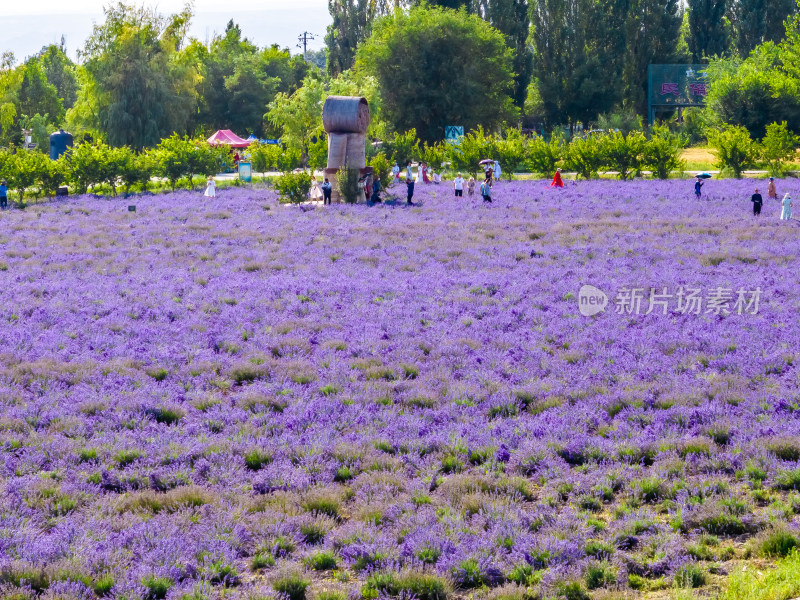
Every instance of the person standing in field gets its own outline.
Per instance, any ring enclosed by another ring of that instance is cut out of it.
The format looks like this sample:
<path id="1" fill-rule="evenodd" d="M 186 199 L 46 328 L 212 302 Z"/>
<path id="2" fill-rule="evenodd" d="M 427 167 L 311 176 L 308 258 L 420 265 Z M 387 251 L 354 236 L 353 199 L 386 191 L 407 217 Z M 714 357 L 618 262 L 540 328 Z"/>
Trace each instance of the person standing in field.
<path id="1" fill-rule="evenodd" d="M 380 202 L 380 198 L 379 194 L 381 189 L 381 185 L 380 178 L 376 177 L 373 184 L 372 189 L 372 193 L 370 199 L 371 203 L 376 203 Z"/>
<path id="2" fill-rule="evenodd" d="M 751 201 L 753 204 L 753 212 L 754 216 L 760 215 L 763 202 L 763 198 L 759 192 L 758 188 L 756 188 L 754 193 L 751 197 Z"/>
<path id="3" fill-rule="evenodd" d="M 414 177 L 412 172 L 411 161 L 409 160 L 406 165 L 406 182 L 410 181 L 409 180 L 413 181 Z"/>
<path id="4" fill-rule="evenodd" d="M 207 186 L 205 191 L 204 196 L 210 198 L 215 198 L 215 181 L 213 176 L 209 176 L 207 182 Z"/>
<path id="5" fill-rule="evenodd" d="M 494 166 L 493 171 L 494 179 L 499 181 L 502 173 L 499 161 L 494 160 Z"/>
<path id="6" fill-rule="evenodd" d="M 332 192 L 332 186 L 328 178 L 325 178 L 323 184 L 322 182 L 321 188 L 323 195 L 323 204 L 327 205 L 331 204 Z"/>
<path id="7" fill-rule="evenodd" d="M 484 202 L 492 203 L 491 195 L 492 191 L 492 187 L 490 182 L 488 179 L 481 184 L 481 193 Z"/>
<path id="8" fill-rule="evenodd" d="M 7 184 L 6 180 L 2 180 L 0 183 L 0 210 L 7 210 L 7 195 L 8 191 Z"/>
<path id="9" fill-rule="evenodd" d="M 471 197 L 474 195 L 474 191 L 476 183 L 475 179 L 471 176 L 469 179 L 467 186 L 468 188 L 468 196 Z"/>
<path id="10" fill-rule="evenodd" d="M 769 179 L 767 192 L 769 199 L 777 199 L 778 197 L 774 177 L 770 177 Z"/>
<path id="11" fill-rule="evenodd" d="M 792 201 L 789 193 L 786 193 L 783 198 L 782 205 L 781 220 L 791 220 L 792 216 Z"/>
<path id="12" fill-rule="evenodd" d="M 697 199 L 701 199 L 701 189 L 704 184 L 701 178 L 697 177 L 694 184 L 695 195 Z"/>
<path id="13" fill-rule="evenodd" d="M 464 180 L 461 173 L 458 173 L 456 178 L 454 179 L 453 184 L 455 193 L 455 197 L 463 197 Z"/>
<path id="14" fill-rule="evenodd" d="M 552 182 L 550 187 L 556 187 L 563 188 L 564 184 L 561 175 L 561 169 L 557 168 Z"/>
<path id="15" fill-rule="evenodd" d="M 320 190 L 320 185 L 316 177 L 312 177 L 312 185 L 310 191 L 310 199 L 313 201 L 317 201 L 323 198 L 323 194 L 321 188 Z"/>
<path id="16" fill-rule="evenodd" d="M 393 166 L 392 169 L 392 175 L 393 179 L 399 179 L 399 174 L 400 170 L 396 161 L 395 161 Z"/>
<path id="17" fill-rule="evenodd" d="M 413 205 L 412 199 L 414 192 L 414 178 L 409 176 L 406 180 L 407 188 L 407 205 Z"/>

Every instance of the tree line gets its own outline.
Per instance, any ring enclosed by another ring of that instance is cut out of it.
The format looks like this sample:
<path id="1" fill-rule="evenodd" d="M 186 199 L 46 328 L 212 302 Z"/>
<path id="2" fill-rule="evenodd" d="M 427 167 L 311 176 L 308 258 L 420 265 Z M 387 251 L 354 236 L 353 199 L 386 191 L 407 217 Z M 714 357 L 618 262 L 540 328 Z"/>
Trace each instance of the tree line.
<path id="1" fill-rule="evenodd" d="M 76 135 L 77 141 L 101 142 L 140 153 L 174 134 L 200 139 L 220 128 L 231 128 L 241 135 L 282 138 L 283 163 L 314 164 L 325 151 L 320 109 L 327 94 L 363 95 L 369 99 L 371 115 L 370 140 L 382 140 L 413 129 L 424 144 L 441 140 L 448 124 L 498 133 L 520 127 L 528 118 L 540 119 L 546 134 L 605 119 L 610 125 L 615 115 L 642 128 L 637 118 L 646 108 L 646 73 L 651 63 L 710 59 L 708 108 L 686 116 L 693 140 L 728 124 L 744 126 L 753 138 L 763 138 L 768 122 L 785 120 L 791 132 L 800 132 L 800 71 L 796 68 L 800 43 L 795 6 L 785 0 L 689 0 L 685 8 L 678 0 L 446 0 L 422 4 L 385 0 L 328 0 L 333 20 L 326 38 L 327 48 L 306 60 L 274 45 L 262 48 L 246 39 L 234 21 L 206 44 L 188 36 L 192 9 L 169 15 L 123 2 L 106 8 L 104 17 L 79 51 L 77 64 L 68 58 L 64 44 L 48 46 L 19 64 L 7 52 L 0 60 L 0 147 L 20 147 L 23 129 L 30 130 L 40 149 L 47 150 L 49 132 L 62 125 Z"/>

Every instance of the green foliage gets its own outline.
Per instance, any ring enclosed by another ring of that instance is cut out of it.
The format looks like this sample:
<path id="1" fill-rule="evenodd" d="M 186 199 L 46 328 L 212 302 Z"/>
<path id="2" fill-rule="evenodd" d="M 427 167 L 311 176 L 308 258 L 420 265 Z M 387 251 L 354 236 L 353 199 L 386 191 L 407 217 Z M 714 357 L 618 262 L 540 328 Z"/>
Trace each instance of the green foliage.
<path id="1" fill-rule="evenodd" d="M 737 570 L 729 577 L 727 589 L 720 596 L 720 600 L 769 600 L 794 598 L 800 594 L 800 552 L 795 550 L 787 557 L 779 561 L 775 567 L 764 572 L 760 569 L 750 568 Z"/>
<path id="2" fill-rule="evenodd" d="M 286 596 L 288 600 L 305 600 L 306 596 L 306 591 L 311 583 L 308 579 L 304 578 L 300 573 L 285 573 L 278 577 L 273 583 L 273 589 L 277 592 Z"/>
<path id="3" fill-rule="evenodd" d="M 391 165 L 383 152 L 380 152 L 373 157 L 369 163 L 369 166 L 373 168 L 373 173 L 376 180 L 380 181 L 381 189 L 386 190 L 392 182 L 392 178 Z"/>
<path id="4" fill-rule="evenodd" d="M 573 139 L 566 149 L 564 157 L 564 163 L 567 170 L 576 172 L 579 176 L 589 179 L 595 176 L 600 167 L 607 163 L 602 153 L 603 147 L 598 137 L 588 137 L 586 138 L 577 138 Z"/>
<path id="5" fill-rule="evenodd" d="M 754 165 L 758 156 L 758 148 L 751 138 L 747 129 L 741 126 L 728 126 L 720 130 L 709 133 L 709 141 L 717 157 L 717 163 L 720 168 L 731 171 L 736 178 L 740 178 L 742 171 Z"/>
<path id="6" fill-rule="evenodd" d="M 772 123 L 766 126 L 766 133 L 762 140 L 761 147 L 761 158 L 767 165 L 770 175 L 777 176 L 783 175 L 786 169 L 786 165 L 794 159 L 798 141 L 796 136 L 791 133 L 788 129 L 786 120 L 779 123 Z"/>
<path id="7" fill-rule="evenodd" d="M 309 557 L 307 563 L 310 568 L 316 571 L 332 570 L 336 568 L 337 562 L 334 554 L 330 551 L 319 551 Z"/>
<path id="8" fill-rule="evenodd" d="M 711 60 L 707 70 L 710 83 L 708 91 L 706 112 L 718 122 L 746 127 L 753 137 L 764 137 L 768 123 L 786 121 L 789 131 L 800 132 L 800 77 L 795 64 L 797 54 L 800 49 L 800 36 L 797 32 L 798 23 L 796 18 L 791 23 L 786 40 L 778 45 L 766 43 L 756 48 L 751 55 L 742 61 L 736 58 Z"/>
<path id="9" fill-rule="evenodd" d="M 478 163 L 483 159 L 492 158 L 491 154 L 494 149 L 494 140 L 489 136 L 487 136 L 483 128 L 479 126 L 475 129 L 466 133 L 463 137 L 458 145 L 450 146 L 450 160 L 454 170 L 477 175 L 478 169 L 480 168 Z"/>
<path id="10" fill-rule="evenodd" d="M 413 597 L 419 600 L 446 600 L 451 592 L 451 587 L 446 579 L 433 574 L 409 571 L 399 573 L 393 572 L 374 573 L 368 577 L 362 588 L 361 595 L 364 600 L 374 600 L 383 595 L 393 597 Z"/>
<path id="11" fill-rule="evenodd" d="M 347 203 L 352 204 L 358 202 L 361 190 L 359 183 L 360 174 L 359 169 L 344 167 L 340 168 L 336 176 L 336 184 L 338 193 L 341 200 Z"/>
<path id="12" fill-rule="evenodd" d="M 697 588 L 706 584 L 706 576 L 702 569 L 697 564 L 688 564 L 681 567 L 674 576 L 675 585 L 680 588 Z"/>
<path id="13" fill-rule="evenodd" d="M 129 192 L 135 187 L 146 190 L 154 171 L 153 158 L 148 154 L 136 154 L 132 151 L 128 151 L 120 166 L 119 178 L 124 187 L 125 193 Z"/>
<path id="14" fill-rule="evenodd" d="M 726 0 L 688 0 L 689 30 L 688 46 L 694 63 L 702 63 L 706 57 L 723 56 L 727 51 L 729 42 L 725 19 L 726 13 Z"/>
<path id="15" fill-rule="evenodd" d="M 157 577 L 154 575 L 149 575 L 142 579 L 141 583 L 145 589 L 144 600 L 163 600 L 173 585 L 173 581 L 169 578 L 163 577 Z"/>
<path id="16" fill-rule="evenodd" d="M 540 137 L 533 138 L 525 147 L 524 166 L 532 172 L 542 175 L 548 175 L 554 172 L 557 164 L 561 159 L 565 151 L 565 146 L 562 138 L 556 136 L 552 136 L 549 142 Z"/>
<path id="17" fill-rule="evenodd" d="M 81 54 L 84 61 L 85 82 L 72 113 L 74 118 L 87 128 L 98 132 L 113 146 L 127 145 L 137 149 L 152 146 L 175 131 L 184 132 L 196 105 L 192 86 L 198 71 L 180 58 L 178 53 L 191 15 L 191 8 L 165 18 L 152 9 L 119 3 L 104 7 L 105 21 L 96 25 Z"/>
<path id="18" fill-rule="evenodd" d="M 397 163 L 402 169 L 408 161 L 413 161 L 417 156 L 419 152 L 418 147 L 419 142 L 417 138 L 416 130 L 412 128 L 402 133 L 395 133 L 389 137 L 386 143 L 387 148 L 390 158 Z"/>
<path id="19" fill-rule="evenodd" d="M 760 542 L 758 546 L 759 555 L 771 558 L 780 557 L 785 557 L 794 551 L 794 549 L 800 546 L 800 542 L 796 536 L 784 529 L 779 528 L 768 533 Z"/>
<path id="20" fill-rule="evenodd" d="M 186 178 L 191 187 L 193 184 L 193 175 L 207 176 L 215 174 L 219 170 L 220 152 L 209 145 L 203 140 L 194 140 L 186 136 L 181 137 L 177 134 L 172 134 L 169 138 L 163 139 L 154 150 L 149 153 L 150 158 L 153 162 L 155 174 L 168 179 L 173 192 L 179 180 Z"/>
<path id="21" fill-rule="evenodd" d="M 327 135 L 326 137 L 321 131 L 316 137 L 316 142 L 313 137 L 308 147 L 308 165 L 311 170 L 321 170 L 325 168 L 327 164 L 328 142 Z"/>
<path id="22" fill-rule="evenodd" d="M 653 175 L 660 179 L 667 179 L 671 171 L 683 169 L 684 164 L 681 158 L 681 153 L 687 142 L 686 137 L 679 134 L 674 134 L 665 126 L 656 125 L 652 128 L 650 137 L 643 146 L 642 165 L 652 171 Z"/>
<path id="23" fill-rule="evenodd" d="M 429 142 L 442 139 L 445 125 L 462 124 L 468 131 L 480 125 L 494 127 L 515 116 L 515 108 L 509 95 L 513 87 L 512 54 L 503 35 L 478 17 L 461 12 L 418 6 L 406 11 L 398 11 L 375 22 L 372 36 L 357 49 L 357 69 L 375 77 L 382 92 L 382 112 L 398 131 L 415 129 L 421 139 Z"/>
<path id="24" fill-rule="evenodd" d="M 296 173 L 286 172 L 275 180 L 274 187 L 279 194 L 281 202 L 298 203 L 307 201 L 312 182 L 311 174 L 305 172 Z"/>
<path id="25" fill-rule="evenodd" d="M 746 56 L 761 43 L 768 42 L 779 42 L 783 37 L 785 32 L 784 21 L 796 11 L 796 3 L 792 0 L 737 0 L 727 5 L 727 15 L 731 22 L 733 43 L 740 56 Z"/>
<path id="26" fill-rule="evenodd" d="M 620 179 L 625 180 L 630 176 L 631 172 L 638 173 L 641 169 L 644 159 L 644 152 L 646 141 L 644 134 L 639 131 L 632 131 L 626 135 L 621 132 L 611 132 L 599 138 L 599 144 L 604 166 L 609 170 L 617 170 Z"/>
<path id="27" fill-rule="evenodd" d="M 48 164 L 49 158 L 39 152 L 20 149 L 14 155 L 9 154 L 2 160 L 3 166 L 7 173 L 6 177 L 9 188 L 17 190 L 19 197 L 19 201 L 22 202 L 27 190 L 41 181 L 41 174 L 48 169 Z"/>

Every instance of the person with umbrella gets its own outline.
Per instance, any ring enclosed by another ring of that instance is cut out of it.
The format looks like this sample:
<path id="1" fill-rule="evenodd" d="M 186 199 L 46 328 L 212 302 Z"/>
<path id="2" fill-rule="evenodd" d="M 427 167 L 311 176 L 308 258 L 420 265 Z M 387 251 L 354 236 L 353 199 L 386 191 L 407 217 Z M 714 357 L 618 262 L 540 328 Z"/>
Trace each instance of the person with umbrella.
<path id="1" fill-rule="evenodd" d="M 488 182 L 490 186 L 492 183 L 494 172 L 494 159 L 485 159 L 479 162 L 480 166 L 484 167 L 485 182 Z"/>
<path id="2" fill-rule="evenodd" d="M 698 200 L 701 198 L 701 189 L 704 184 L 704 183 L 703 179 L 701 175 L 697 175 L 694 185 L 695 195 Z"/>

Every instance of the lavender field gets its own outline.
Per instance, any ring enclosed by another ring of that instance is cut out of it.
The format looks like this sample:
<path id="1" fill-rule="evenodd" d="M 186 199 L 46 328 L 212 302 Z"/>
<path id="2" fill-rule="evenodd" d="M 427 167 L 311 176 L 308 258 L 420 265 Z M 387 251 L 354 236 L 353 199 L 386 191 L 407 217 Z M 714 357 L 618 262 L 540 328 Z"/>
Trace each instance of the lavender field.
<path id="1" fill-rule="evenodd" d="M 667 597 L 676 586 L 724 589 L 727 575 L 748 560 L 764 566 L 797 542 L 800 507 L 800 302 L 798 221 L 780 222 L 778 201 L 767 201 L 760 219 L 751 215 L 752 182 L 712 181 L 698 204 L 688 181 L 628 182 L 594 181 L 552 191 L 541 182 L 498 182 L 491 207 L 474 198 L 453 199 L 447 186 L 417 186 L 419 205 L 286 207 L 267 189 L 225 189 L 213 203 L 190 191 L 126 200 L 78 198 L 0 213 L 0 489 L 0 597 L 84 599 L 274 598 L 313 599 L 489 597 L 495 600 Z M 578 292 L 586 284 L 605 292 L 609 304 L 595 316 L 581 315 Z"/>

